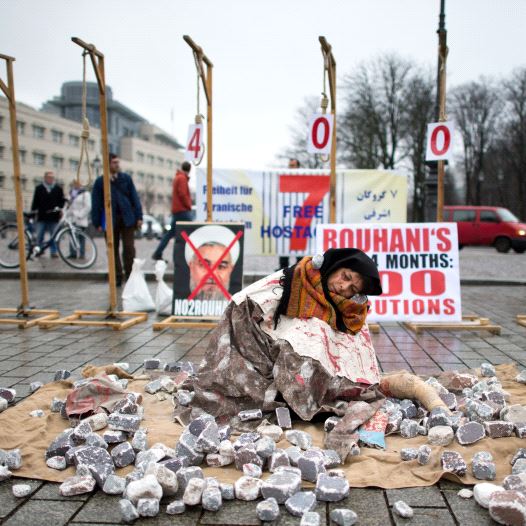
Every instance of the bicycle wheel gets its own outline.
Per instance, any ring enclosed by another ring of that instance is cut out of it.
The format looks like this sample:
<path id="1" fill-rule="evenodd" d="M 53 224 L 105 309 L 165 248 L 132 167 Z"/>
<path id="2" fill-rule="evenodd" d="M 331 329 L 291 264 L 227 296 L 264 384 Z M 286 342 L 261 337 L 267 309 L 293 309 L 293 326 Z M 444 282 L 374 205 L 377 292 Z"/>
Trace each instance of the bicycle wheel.
<path id="1" fill-rule="evenodd" d="M 77 228 L 72 228 L 66 227 L 59 232 L 55 240 L 60 257 L 70 266 L 77 269 L 86 269 L 92 266 L 95 262 L 97 258 L 97 248 L 92 238 L 85 232 Z"/>
<path id="2" fill-rule="evenodd" d="M 18 232 L 18 228 L 16 224 L 6 224 L 0 228 L 0 266 L 6 268 L 15 268 L 19 267 L 19 253 Z M 26 255 L 26 259 L 28 259 L 29 252 L 31 249 L 30 239 L 29 235 L 25 230 Z"/>

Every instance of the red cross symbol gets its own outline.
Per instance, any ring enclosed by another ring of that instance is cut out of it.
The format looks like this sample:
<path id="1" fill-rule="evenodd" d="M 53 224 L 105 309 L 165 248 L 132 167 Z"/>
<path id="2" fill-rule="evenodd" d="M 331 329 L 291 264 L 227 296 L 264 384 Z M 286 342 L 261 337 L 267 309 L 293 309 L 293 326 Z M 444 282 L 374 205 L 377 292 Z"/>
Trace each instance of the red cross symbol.
<path id="1" fill-rule="evenodd" d="M 231 296 L 229 293 L 224 287 L 220 279 L 216 276 L 214 272 L 217 268 L 223 259 L 230 251 L 235 243 L 239 240 L 242 235 L 242 231 L 238 231 L 234 238 L 214 264 L 213 264 L 211 268 L 190 239 L 187 233 L 184 230 L 181 235 L 185 241 L 192 249 L 203 266 L 206 268 L 207 272 L 197 285 L 188 298 L 189 301 L 194 298 L 202 287 L 203 287 L 210 276 L 213 279 L 227 300 L 231 300 Z"/>

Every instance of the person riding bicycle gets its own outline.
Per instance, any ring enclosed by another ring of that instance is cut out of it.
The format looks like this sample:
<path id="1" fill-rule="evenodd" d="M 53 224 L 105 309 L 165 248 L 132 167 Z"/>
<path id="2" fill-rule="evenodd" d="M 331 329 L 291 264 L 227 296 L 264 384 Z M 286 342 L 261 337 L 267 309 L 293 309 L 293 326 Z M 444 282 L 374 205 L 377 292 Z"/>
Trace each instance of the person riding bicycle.
<path id="1" fill-rule="evenodd" d="M 61 211 L 56 209 L 62 209 L 66 201 L 65 199 L 62 187 L 57 184 L 55 180 L 55 174 L 51 171 L 44 172 L 43 182 L 35 187 L 31 209 L 37 213 L 36 233 L 38 245 L 42 248 L 46 231 L 51 238 L 57 226 L 61 216 Z M 52 241 L 50 245 L 51 258 L 58 258 L 56 242 Z"/>
<path id="2" fill-rule="evenodd" d="M 69 197 L 69 202 L 70 204 L 67 212 L 67 216 L 78 229 L 85 231 L 89 224 L 89 218 L 91 210 L 91 194 L 86 188 L 82 186 L 79 180 L 75 179 L 71 186 Z M 80 259 L 85 259 L 85 239 L 82 235 L 79 239 L 79 254 L 76 253 L 73 243 L 70 243 L 70 252 L 68 257 L 71 259 L 79 258 Z"/>

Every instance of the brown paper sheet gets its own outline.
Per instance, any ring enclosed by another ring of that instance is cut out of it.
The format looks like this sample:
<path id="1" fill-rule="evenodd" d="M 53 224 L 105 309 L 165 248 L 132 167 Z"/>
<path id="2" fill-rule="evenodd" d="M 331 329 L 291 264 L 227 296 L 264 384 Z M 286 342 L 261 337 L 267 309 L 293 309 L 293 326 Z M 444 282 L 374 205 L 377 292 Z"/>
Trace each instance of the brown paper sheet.
<path id="1" fill-rule="evenodd" d="M 448 447 L 432 446 L 432 456 L 429 465 L 420 466 L 416 460 L 405 462 L 400 461 L 400 449 L 406 447 L 416 447 L 427 443 L 427 438 L 420 436 L 413 439 L 405 439 L 398 436 L 386 436 L 386 451 L 362 448 L 362 454 L 351 458 L 343 468 L 352 487 L 378 487 L 388 489 L 434 485 L 442 476 L 466 484 L 474 484 L 478 482 L 471 474 L 471 460 L 474 453 L 483 450 L 491 451 L 497 466 L 497 484 L 511 472 L 510 460 L 519 447 L 526 447 L 526 441 L 515 437 L 495 439 L 486 438 L 469 447 L 461 446 L 455 441 Z M 68 381 L 63 381 L 45 385 L 31 396 L 0 414 L 0 449 L 21 448 L 23 463 L 22 469 L 13 472 L 14 476 L 60 482 L 75 473 L 73 467 L 61 472 L 46 467 L 44 452 L 55 436 L 68 427 L 68 423 L 57 414 L 48 410 L 53 397 L 64 399 L 72 385 Z M 145 419 L 142 425 L 148 428 L 148 442 L 150 446 L 160 441 L 173 448 L 182 431 L 181 426 L 172 421 L 172 404 L 170 400 L 159 401 L 155 396 L 144 394 Z M 514 365 L 499 365 L 496 370 L 504 389 L 511 394 L 510 404 L 526 404 L 526 386 L 514 381 L 517 371 Z M 440 454 L 445 448 L 460 452 L 468 464 L 468 472 L 465 477 L 461 478 L 443 472 L 440 466 Z M 225 482 L 234 482 L 242 474 L 232 466 L 221 468 L 205 468 L 206 476 L 214 476 Z M 302 422 L 293 424 L 295 428 L 304 430 L 312 434 L 316 446 L 323 447 L 323 423 L 311 424 Z M 145 380 L 130 380 L 128 390 L 143 392 Z M 35 409 L 43 409 L 47 416 L 40 418 L 29 417 L 29 412 Z M 290 444 L 284 439 L 277 447 L 287 448 Z M 118 474 L 124 474 L 130 471 L 130 467 L 118 470 Z"/>

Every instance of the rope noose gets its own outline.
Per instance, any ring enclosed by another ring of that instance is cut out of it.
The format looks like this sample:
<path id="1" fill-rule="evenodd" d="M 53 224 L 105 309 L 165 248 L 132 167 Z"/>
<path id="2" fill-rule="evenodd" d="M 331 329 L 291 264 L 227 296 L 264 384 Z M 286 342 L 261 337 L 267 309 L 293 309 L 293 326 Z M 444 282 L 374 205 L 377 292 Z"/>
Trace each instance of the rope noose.
<path id="1" fill-rule="evenodd" d="M 328 73 L 328 55 L 324 54 L 323 80 L 323 89 L 322 93 L 321 106 L 322 114 L 326 114 L 329 102 L 329 100 L 326 94 L 326 77 Z M 330 159 L 330 155 L 323 156 L 325 155 L 320 154 L 319 156 L 321 163 L 327 163 Z"/>
<path id="2" fill-rule="evenodd" d="M 89 157 L 89 153 L 88 148 L 90 132 L 90 125 L 87 116 L 87 92 L 86 69 L 86 56 L 89 52 L 84 50 L 83 55 L 83 70 L 82 93 L 82 127 L 81 136 L 80 157 L 77 169 L 76 181 L 80 185 L 80 173 L 85 153 L 86 159 L 86 163 L 88 174 L 88 185 L 91 184 L 92 178 L 92 172 Z"/>
<path id="3" fill-rule="evenodd" d="M 197 77 L 197 100 L 196 109 L 195 124 L 202 124 L 204 117 L 200 112 L 200 92 L 201 70 L 200 61 L 195 50 L 193 54 L 196 67 Z M 199 166 L 204 158 L 205 150 L 205 145 L 203 141 L 202 146 L 202 153 L 199 159 L 195 161 L 193 159 L 192 164 L 195 166 Z"/>

